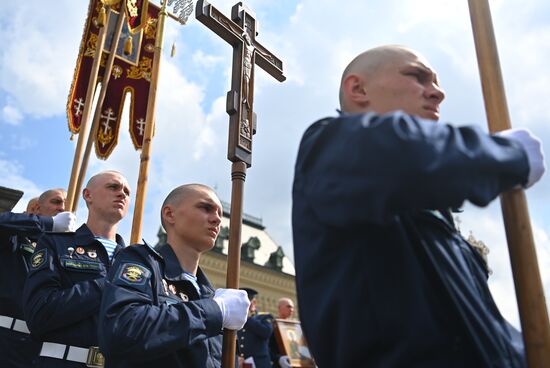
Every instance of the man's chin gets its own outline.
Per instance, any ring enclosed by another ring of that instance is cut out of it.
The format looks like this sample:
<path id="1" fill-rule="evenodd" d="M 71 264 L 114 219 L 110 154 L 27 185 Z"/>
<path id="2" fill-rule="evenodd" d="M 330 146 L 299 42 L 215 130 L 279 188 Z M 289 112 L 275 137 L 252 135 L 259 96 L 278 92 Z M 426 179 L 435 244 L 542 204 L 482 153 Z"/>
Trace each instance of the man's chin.
<path id="1" fill-rule="evenodd" d="M 424 110 L 420 116 L 425 119 L 431 120 L 437 122 L 439 119 L 439 112 L 437 112 L 429 110 Z"/>

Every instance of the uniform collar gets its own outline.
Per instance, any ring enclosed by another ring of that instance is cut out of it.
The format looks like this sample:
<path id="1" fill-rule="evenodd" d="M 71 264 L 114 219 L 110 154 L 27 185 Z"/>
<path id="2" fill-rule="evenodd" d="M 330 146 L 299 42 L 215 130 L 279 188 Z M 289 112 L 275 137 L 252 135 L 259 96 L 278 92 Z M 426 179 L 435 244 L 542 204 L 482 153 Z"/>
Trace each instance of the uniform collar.
<path id="1" fill-rule="evenodd" d="M 170 281 L 187 281 L 184 276 L 185 270 L 181 266 L 171 246 L 167 243 L 157 248 L 158 253 L 161 255 L 165 263 L 164 278 Z M 204 273 L 200 267 L 198 267 L 197 272 L 197 281 L 201 288 L 205 285 L 208 289 L 213 290 L 212 286 Z"/>
<path id="2" fill-rule="evenodd" d="M 95 236 L 87 226 L 88 225 L 84 224 L 75 231 L 75 240 L 77 244 L 82 245 L 88 245 L 96 241 Z M 118 234 L 116 234 L 116 242 L 120 247 L 124 247 L 125 243 L 122 237 Z"/>

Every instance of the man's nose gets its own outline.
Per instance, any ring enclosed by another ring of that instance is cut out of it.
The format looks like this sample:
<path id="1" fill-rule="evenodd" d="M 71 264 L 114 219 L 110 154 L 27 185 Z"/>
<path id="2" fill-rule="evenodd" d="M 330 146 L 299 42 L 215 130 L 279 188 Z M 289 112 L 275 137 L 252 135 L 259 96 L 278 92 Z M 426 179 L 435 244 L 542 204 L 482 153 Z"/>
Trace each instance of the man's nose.
<path id="1" fill-rule="evenodd" d="M 219 212 L 215 212 L 211 217 L 210 221 L 215 224 L 217 225 L 221 223 L 221 216 L 217 213 Z"/>
<path id="2" fill-rule="evenodd" d="M 434 83 L 432 83 L 430 87 L 429 87 L 427 91 L 429 100 L 430 99 L 432 99 L 440 103 L 444 100 L 445 96 L 445 93 L 443 89 L 438 85 Z"/>

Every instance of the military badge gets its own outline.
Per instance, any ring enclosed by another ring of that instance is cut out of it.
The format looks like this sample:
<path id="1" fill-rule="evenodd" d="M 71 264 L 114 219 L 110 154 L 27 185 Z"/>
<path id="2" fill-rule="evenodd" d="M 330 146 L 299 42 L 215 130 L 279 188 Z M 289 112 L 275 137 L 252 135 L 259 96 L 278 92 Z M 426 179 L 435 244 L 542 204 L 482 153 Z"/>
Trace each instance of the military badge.
<path id="1" fill-rule="evenodd" d="M 31 259 L 31 266 L 33 269 L 37 269 L 41 267 L 41 266 L 45 264 L 47 256 L 47 249 L 42 249 L 39 251 L 34 253 Z"/>
<path id="2" fill-rule="evenodd" d="M 95 250 L 89 250 L 88 252 L 87 250 L 87 255 L 91 258 L 97 258 L 97 254 Z"/>
<path id="3" fill-rule="evenodd" d="M 172 293 L 174 295 L 178 294 L 177 293 L 177 291 L 175 285 L 171 284 L 170 284 L 168 288 L 169 288 L 169 289 Z"/>
<path id="4" fill-rule="evenodd" d="M 82 247 L 80 246 L 76 248 L 76 253 L 80 255 L 84 254 L 85 253 L 85 249 Z"/>
<path id="5" fill-rule="evenodd" d="M 129 263 L 125 263 L 120 267 L 120 271 L 118 273 L 118 279 L 123 281 L 128 284 L 137 285 L 143 285 L 146 281 L 150 274 L 150 271 L 146 268 L 140 265 L 136 264 Z"/>
<path id="6" fill-rule="evenodd" d="M 163 279 L 162 281 L 165 294 L 168 295 L 169 295 L 168 289 L 168 285 L 166 281 L 166 280 Z"/>
<path id="7" fill-rule="evenodd" d="M 189 299 L 187 295 L 183 293 L 179 293 L 180 298 L 185 302 L 189 301 Z"/>

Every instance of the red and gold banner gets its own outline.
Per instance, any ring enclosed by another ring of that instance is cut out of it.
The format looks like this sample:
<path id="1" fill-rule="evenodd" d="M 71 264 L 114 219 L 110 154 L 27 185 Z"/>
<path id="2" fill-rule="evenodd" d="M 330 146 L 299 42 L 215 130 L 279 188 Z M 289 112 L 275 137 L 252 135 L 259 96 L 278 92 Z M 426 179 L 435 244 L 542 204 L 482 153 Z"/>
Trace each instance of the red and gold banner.
<path id="1" fill-rule="evenodd" d="M 133 34 L 140 30 L 147 24 L 148 6 L 148 0 L 126 0 L 126 14 L 130 32 Z"/>
<path id="2" fill-rule="evenodd" d="M 96 153 L 99 158 L 106 159 L 118 143 L 118 137 L 125 94 L 130 93 L 131 98 L 129 131 L 136 149 L 141 149 L 145 130 L 145 120 L 148 108 L 147 104 L 151 77 L 151 70 L 153 62 L 156 31 L 159 9 L 156 5 L 152 4 L 147 8 L 147 17 L 144 28 L 133 35 L 129 30 L 127 22 L 125 22 L 119 39 L 118 48 L 112 70 L 105 99 L 101 107 L 100 123 L 95 142 Z M 74 76 L 67 104 L 67 111 L 69 128 L 71 132 L 78 133 L 80 128 L 83 109 L 99 31 L 95 23 L 101 4 L 99 0 L 91 0 Z M 101 65 L 98 77 L 98 83 L 102 81 L 105 70 L 104 66 L 111 46 L 115 26 L 118 16 L 119 3 L 113 10 L 109 18 L 108 31 L 102 56 Z M 127 37 L 132 37 L 132 43 L 136 46 L 130 55 L 124 55 L 123 48 Z"/>

